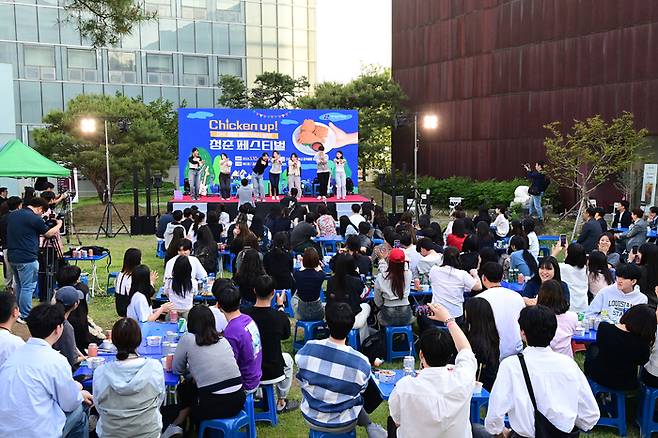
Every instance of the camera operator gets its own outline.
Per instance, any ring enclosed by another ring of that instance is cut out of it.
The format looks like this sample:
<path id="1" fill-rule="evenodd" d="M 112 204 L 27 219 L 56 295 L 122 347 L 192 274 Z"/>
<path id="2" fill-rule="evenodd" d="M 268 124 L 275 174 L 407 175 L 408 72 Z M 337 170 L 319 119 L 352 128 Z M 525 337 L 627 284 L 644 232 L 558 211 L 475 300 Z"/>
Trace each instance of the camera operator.
<path id="1" fill-rule="evenodd" d="M 39 298 L 42 303 L 48 299 L 48 292 L 46 270 L 49 264 L 53 264 L 52 272 L 58 272 L 63 263 L 62 252 L 62 242 L 61 235 L 59 232 L 48 238 L 40 239 L 41 247 L 47 249 L 40 252 L 38 260 L 39 264 L 38 287 L 39 285 Z M 48 228 L 52 228 L 57 224 L 57 220 L 64 220 L 64 215 L 61 213 L 56 213 L 55 209 L 58 201 L 61 197 L 56 196 L 54 192 L 50 191 L 42 191 L 40 197 L 48 202 L 48 209 L 43 213 L 42 217 Z"/>
<path id="2" fill-rule="evenodd" d="M 53 227 L 49 229 L 41 217 L 44 211 L 48 209 L 48 201 L 40 197 L 35 197 L 28 202 L 25 208 L 10 213 L 7 219 L 7 247 L 9 251 L 8 259 L 15 276 L 15 290 L 20 311 L 19 323 L 23 323 L 32 308 L 32 297 L 37 284 L 38 272 L 39 235 L 47 238 L 58 235 L 62 224 L 62 220 L 55 220 Z"/>

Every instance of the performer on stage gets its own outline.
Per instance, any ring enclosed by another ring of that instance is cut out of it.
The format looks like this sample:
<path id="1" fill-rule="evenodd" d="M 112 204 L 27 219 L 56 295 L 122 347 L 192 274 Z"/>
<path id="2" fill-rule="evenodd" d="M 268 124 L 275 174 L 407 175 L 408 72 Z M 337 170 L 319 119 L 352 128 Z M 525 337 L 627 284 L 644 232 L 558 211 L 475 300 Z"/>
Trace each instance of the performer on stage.
<path id="1" fill-rule="evenodd" d="M 255 197 L 257 202 L 265 201 L 266 196 L 265 191 L 263 176 L 266 169 L 268 165 L 269 157 L 268 153 L 264 152 L 258 160 L 252 170 L 252 184 L 254 191 Z"/>
<path id="2" fill-rule="evenodd" d="M 193 200 L 199 200 L 200 180 L 201 173 L 200 170 L 204 163 L 204 161 L 200 158 L 198 148 L 194 147 L 191 155 L 188 159 L 189 165 L 189 172 L 190 194 Z"/>
<path id="3" fill-rule="evenodd" d="M 278 151 L 274 151 L 272 155 L 271 166 L 269 174 L 270 188 L 271 194 L 273 200 L 279 200 L 279 183 L 280 177 L 282 170 L 282 165 L 283 159 L 280 155 Z"/>
<path id="4" fill-rule="evenodd" d="M 301 185 L 301 165 L 298 157 L 296 153 L 292 153 L 288 162 L 288 174 L 289 194 L 293 188 L 296 188 L 298 192 L 298 196 L 301 197 L 302 190 Z"/>
<path id="5" fill-rule="evenodd" d="M 318 151 L 315 157 L 315 160 L 317 164 L 317 175 L 319 182 L 319 196 L 316 198 L 319 199 L 326 200 L 329 180 L 330 176 L 330 172 L 328 164 L 329 159 L 327 155 L 324 151 L 324 147 L 320 142 L 316 142 L 312 144 L 312 148 Z"/>
<path id="6" fill-rule="evenodd" d="M 232 163 L 226 154 L 222 152 L 220 163 L 220 176 L 219 174 L 220 191 L 222 199 L 226 200 L 230 199 L 231 189 L 230 191 L 231 180 L 230 176 Z"/>
<path id="7" fill-rule="evenodd" d="M 337 151 L 335 160 L 334 158 L 335 168 L 335 175 L 336 183 L 337 199 L 346 199 L 346 178 L 345 165 L 346 161 L 344 158 L 342 151 Z"/>

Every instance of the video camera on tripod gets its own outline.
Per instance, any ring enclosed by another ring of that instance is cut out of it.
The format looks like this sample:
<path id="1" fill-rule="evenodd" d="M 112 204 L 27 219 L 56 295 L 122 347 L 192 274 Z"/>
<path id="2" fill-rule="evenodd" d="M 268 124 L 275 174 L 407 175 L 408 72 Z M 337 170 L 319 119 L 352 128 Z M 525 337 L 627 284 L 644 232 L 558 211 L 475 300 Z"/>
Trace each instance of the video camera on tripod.
<path id="1" fill-rule="evenodd" d="M 46 216 L 42 217 L 47 227 L 50 229 L 56 226 L 58 220 L 64 221 L 65 217 L 65 215 L 62 211 L 58 213 L 52 213 Z"/>

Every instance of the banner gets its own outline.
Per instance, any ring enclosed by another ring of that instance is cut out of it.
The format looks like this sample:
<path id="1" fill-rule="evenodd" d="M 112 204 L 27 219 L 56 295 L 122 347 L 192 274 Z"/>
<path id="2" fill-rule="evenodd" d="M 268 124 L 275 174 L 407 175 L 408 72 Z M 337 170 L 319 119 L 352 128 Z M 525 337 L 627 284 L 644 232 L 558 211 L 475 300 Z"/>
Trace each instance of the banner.
<path id="1" fill-rule="evenodd" d="M 643 182 L 642 186 L 641 201 L 647 206 L 651 206 L 655 205 L 656 189 L 657 178 L 658 168 L 658 164 L 645 164 L 644 169 Z"/>
<path id="2" fill-rule="evenodd" d="M 202 171 L 203 181 L 209 188 L 208 192 L 218 193 L 220 156 L 224 152 L 232 162 L 231 175 L 232 185 L 236 185 L 240 179 L 250 177 L 256 161 L 266 152 L 271 157 L 275 150 L 284 158 L 280 184 L 282 189 L 287 187 L 287 164 L 292 152 L 298 156 L 302 166 L 302 186 L 312 183 L 316 176 L 317 165 L 314 159 L 318 149 L 313 149 L 312 143 L 321 142 L 330 158 L 329 164 L 333 180 L 335 173 L 334 158 L 340 149 L 347 162 L 345 166 L 346 176 L 352 180 L 355 190 L 358 183 L 358 110 L 272 110 L 250 109 L 201 109 L 179 108 L 179 166 L 181 187 L 188 174 L 188 160 L 194 147 L 199 149 L 200 156 L 208 166 Z M 269 165 L 264 176 L 268 181 Z"/>

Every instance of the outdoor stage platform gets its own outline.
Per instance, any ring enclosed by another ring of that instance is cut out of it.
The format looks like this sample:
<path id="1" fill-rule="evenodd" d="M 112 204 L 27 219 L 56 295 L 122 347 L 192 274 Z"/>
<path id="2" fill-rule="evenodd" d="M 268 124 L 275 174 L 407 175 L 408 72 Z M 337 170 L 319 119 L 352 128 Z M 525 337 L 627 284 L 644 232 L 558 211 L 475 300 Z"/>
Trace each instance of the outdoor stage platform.
<path id="1" fill-rule="evenodd" d="M 181 210 L 196 205 L 200 211 L 206 212 L 210 210 L 218 210 L 220 205 L 224 205 L 230 216 L 234 217 L 237 213 L 238 199 L 233 197 L 229 200 L 223 200 L 218 196 L 202 196 L 199 200 L 195 201 L 189 196 L 183 196 L 182 198 L 170 200 L 168 204 L 175 210 Z M 319 200 L 315 197 L 302 197 L 299 201 L 299 205 L 307 205 L 311 211 L 315 210 L 320 203 L 326 203 L 332 215 L 337 218 L 343 215 L 351 215 L 351 204 L 361 204 L 370 200 L 362 195 L 349 195 L 345 199 L 338 200 L 334 197 L 328 197 L 326 201 Z M 280 200 L 273 200 L 269 197 L 263 202 L 256 202 L 256 213 L 264 216 L 269 213 L 271 206 L 280 203 Z"/>

